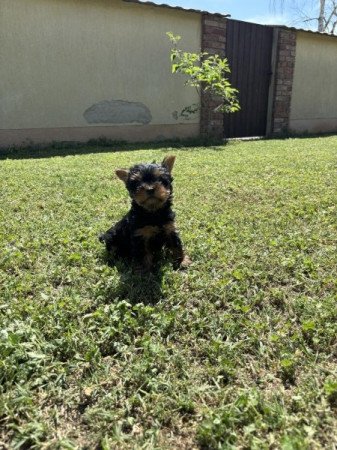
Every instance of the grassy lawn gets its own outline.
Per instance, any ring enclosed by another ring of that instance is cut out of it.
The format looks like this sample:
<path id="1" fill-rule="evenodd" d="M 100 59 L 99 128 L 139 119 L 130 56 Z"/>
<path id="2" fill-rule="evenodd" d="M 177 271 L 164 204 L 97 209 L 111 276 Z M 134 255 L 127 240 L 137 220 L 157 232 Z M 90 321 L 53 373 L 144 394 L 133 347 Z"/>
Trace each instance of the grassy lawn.
<path id="1" fill-rule="evenodd" d="M 46 158 L 15 158 L 15 154 L 0 162 L 0 448 L 19 449 L 261 449 L 299 449 L 336 448 L 337 442 L 337 176 L 337 137 L 232 143 L 222 147 L 168 149 L 158 148 L 109 152 L 107 148 L 81 154 L 62 155 Z M 97 236 L 127 211 L 129 203 L 124 185 L 114 176 L 114 169 L 145 161 L 160 160 L 167 154 L 175 154 L 175 209 L 182 238 L 193 263 L 187 272 L 174 272 L 166 262 L 160 274 L 142 280 L 134 278 L 126 266 L 110 267 Z"/>

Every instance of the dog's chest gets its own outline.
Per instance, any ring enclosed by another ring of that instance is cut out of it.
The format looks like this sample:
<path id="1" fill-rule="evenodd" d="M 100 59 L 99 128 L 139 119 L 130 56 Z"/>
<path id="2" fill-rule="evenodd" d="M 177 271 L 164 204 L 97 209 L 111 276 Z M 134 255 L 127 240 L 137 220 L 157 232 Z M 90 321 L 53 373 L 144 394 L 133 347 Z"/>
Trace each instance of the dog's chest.
<path id="1" fill-rule="evenodd" d="M 147 241 L 154 238 L 158 237 L 163 231 L 160 226 L 147 225 L 136 229 L 134 234 L 138 237 L 142 237 L 143 239 Z"/>
<path id="2" fill-rule="evenodd" d="M 175 222 L 171 221 L 166 223 L 159 226 L 160 225 L 147 225 L 137 228 L 134 233 L 135 236 L 143 238 L 146 241 L 158 240 L 165 239 L 169 234 L 173 232 L 174 228 L 174 223 Z"/>
<path id="3" fill-rule="evenodd" d="M 151 215 L 140 212 L 131 216 L 131 228 L 134 236 L 143 238 L 146 242 L 153 241 L 160 241 L 168 236 L 174 229 L 174 213 L 171 209 L 167 209 L 159 214 L 155 214 Z"/>

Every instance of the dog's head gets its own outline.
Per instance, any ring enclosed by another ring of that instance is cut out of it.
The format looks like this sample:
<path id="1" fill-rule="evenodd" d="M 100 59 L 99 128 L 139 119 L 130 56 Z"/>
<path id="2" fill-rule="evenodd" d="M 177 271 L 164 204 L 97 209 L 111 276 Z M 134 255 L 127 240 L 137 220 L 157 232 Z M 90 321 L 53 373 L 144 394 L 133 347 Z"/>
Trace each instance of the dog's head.
<path id="1" fill-rule="evenodd" d="M 134 166 L 128 170 L 124 169 L 120 169 L 116 170 L 116 174 L 125 184 L 131 198 L 141 207 L 148 211 L 153 212 L 161 208 L 171 199 L 172 191 L 172 183 L 173 179 L 171 175 L 175 159 L 175 156 L 166 156 L 161 164 L 152 163 L 150 164 L 140 164 Z"/>

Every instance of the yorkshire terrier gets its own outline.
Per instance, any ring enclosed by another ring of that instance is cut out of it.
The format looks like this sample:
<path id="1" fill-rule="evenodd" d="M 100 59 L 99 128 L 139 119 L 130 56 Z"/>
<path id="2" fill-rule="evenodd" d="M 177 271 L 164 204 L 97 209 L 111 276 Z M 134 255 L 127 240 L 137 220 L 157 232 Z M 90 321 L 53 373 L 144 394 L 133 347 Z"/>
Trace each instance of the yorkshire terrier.
<path id="1" fill-rule="evenodd" d="M 161 164 L 152 163 L 135 165 L 128 170 L 124 169 L 115 170 L 117 177 L 124 182 L 132 201 L 130 211 L 117 223 L 104 233 L 100 235 L 99 240 L 106 245 L 107 251 L 118 257 L 131 259 L 134 263 L 136 272 L 139 273 L 152 271 L 162 249 L 167 248 L 172 256 L 174 269 L 185 268 L 190 264 L 190 260 L 184 251 L 181 239 L 175 225 L 175 214 L 172 209 L 173 191 L 172 183 L 173 179 L 171 175 L 176 156 L 166 156 Z"/>

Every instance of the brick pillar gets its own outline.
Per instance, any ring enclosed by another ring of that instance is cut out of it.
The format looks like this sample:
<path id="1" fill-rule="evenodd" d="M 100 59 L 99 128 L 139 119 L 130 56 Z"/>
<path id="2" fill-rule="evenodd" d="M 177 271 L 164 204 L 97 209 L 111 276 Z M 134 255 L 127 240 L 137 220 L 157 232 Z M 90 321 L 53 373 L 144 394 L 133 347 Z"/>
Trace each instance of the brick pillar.
<path id="1" fill-rule="evenodd" d="M 226 43 L 226 17 L 203 13 L 202 16 L 202 35 L 201 50 L 210 54 L 217 54 L 222 57 L 225 57 Z M 223 135 L 223 112 L 214 112 L 214 110 L 220 103 L 215 96 L 210 95 L 212 94 L 201 92 L 201 99 L 200 126 L 200 132 L 201 136 L 207 138 L 222 139 Z"/>
<path id="2" fill-rule="evenodd" d="M 280 27 L 278 37 L 275 76 L 274 99 L 271 132 L 272 135 L 278 135 L 286 133 L 289 127 L 290 109 L 291 105 L 292 89 L 295 64 L 296 50 L 296 32 L 294 31 L 282 29 Z"/>

